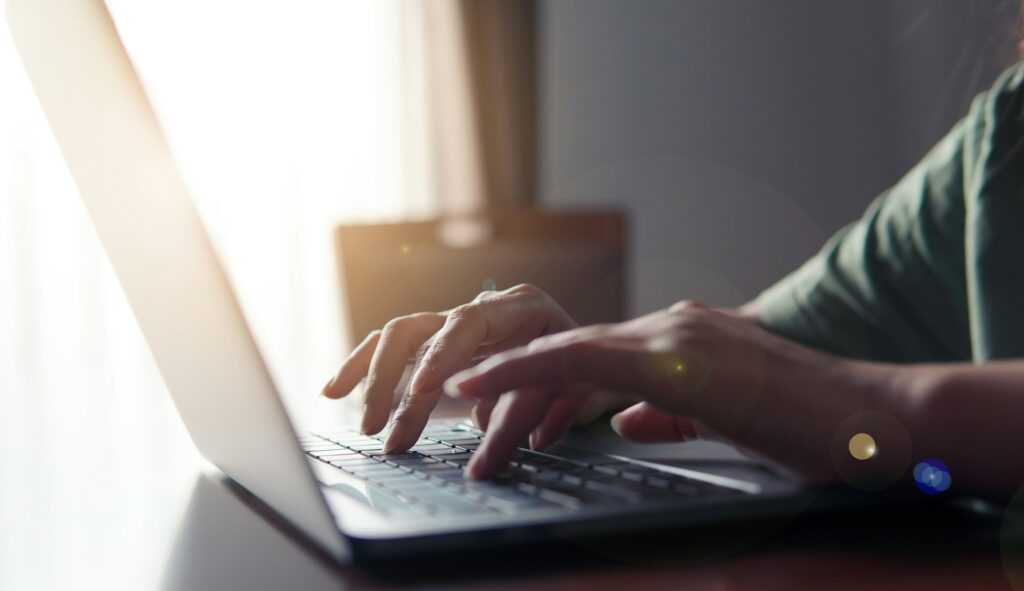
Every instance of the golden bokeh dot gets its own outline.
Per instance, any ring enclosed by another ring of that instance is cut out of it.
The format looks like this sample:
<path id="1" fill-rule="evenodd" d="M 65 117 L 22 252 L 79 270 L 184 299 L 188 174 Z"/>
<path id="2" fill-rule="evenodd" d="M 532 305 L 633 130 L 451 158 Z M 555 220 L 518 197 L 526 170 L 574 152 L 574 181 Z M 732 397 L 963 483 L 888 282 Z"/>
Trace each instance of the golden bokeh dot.
<path id="1" fill-rule="evenodd" d="M 874 457 L 877 452 L 876 443 L 872 436 L 866 433 L 857 433 L 850 438 L 848 447 L 850 453 L 855 459 L 863 461 Z"/>
<path id="2" fill-rule="evenodd" d="M 403 244 L 401 247 L 401 253 L 404 254 L 409 254 L 411 250 L 411 247 L 407 244 Z"/>
<path id="3" fill-rule="evenodd" d="M 675 364 L 673 368 L 676 373 L 680 374 L 685 372 L 686 370 L 686 365 L 682 362 L 680 361 Z"/>

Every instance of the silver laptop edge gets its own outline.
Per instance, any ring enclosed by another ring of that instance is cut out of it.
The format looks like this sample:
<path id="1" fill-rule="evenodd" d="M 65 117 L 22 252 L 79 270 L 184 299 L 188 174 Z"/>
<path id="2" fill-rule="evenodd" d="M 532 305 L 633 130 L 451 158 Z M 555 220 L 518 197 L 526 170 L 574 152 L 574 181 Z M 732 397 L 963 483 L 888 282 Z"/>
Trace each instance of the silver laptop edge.
<path id="1" fill-rule="evenodd" d="M 103 1 L 8 0 L 7 18 L 17 49 L 103 245 L 189 434 L 205 458 L 267 503 L 336 558 L 349 559 L 351 548 L 339 531 L 297 442 L 294 430 L 248 328 L 227 277 L 198 216 L 156 118 Z"/>

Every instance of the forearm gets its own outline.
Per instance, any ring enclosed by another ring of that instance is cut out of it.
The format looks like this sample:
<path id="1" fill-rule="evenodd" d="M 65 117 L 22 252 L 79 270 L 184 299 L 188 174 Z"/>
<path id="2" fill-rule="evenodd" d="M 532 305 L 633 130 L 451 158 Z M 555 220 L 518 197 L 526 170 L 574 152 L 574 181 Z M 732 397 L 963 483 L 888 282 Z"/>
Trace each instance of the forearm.
<path id="1" fill-rule="evenodd" d="M 911 426 L 915 459 L 936 458 L 946 462 L 957 489 L 1007 499 L 1024 484 L 1024 361 L 1003 361 L 983 365 L 961 364 L 920 365 L 909 368 L 895 381 L 897 389 L 913 389 L 920 393 L 918 403 L 914 406 Z"/>
<path id="2" fill-rule="evenodd" d="M 939 459 L 948 466 L 958 490 L 994 497 L 1009 497 L 1024 483 L 1024 429 L 1020 423 L 1024 413 L 1024 362 L 995 363 L 982 366 L 963 364 L 925 365 L 899 365 L 853 362 L 788 346 L 772 354 L 755 412 L 731 435 L 738 443 L 749 447 L 815 481 L 844 480 L 864 488 L 877 488 L 888 479 L 910 481 L 913 465 L 925 459 Z M 863 432 L 875 442 L 876 451 L 869 459 L 856 459 L 850 448 L 850 439 Z"/>
<path id="3" fill-rule="evenodd" d="M 737 318 L 751 323 L 758 326 L 762 326 L 761 317 L 761 309 L 758 299 L 754 299 L 743 305 L 728 311 L 731 315 Z"/>

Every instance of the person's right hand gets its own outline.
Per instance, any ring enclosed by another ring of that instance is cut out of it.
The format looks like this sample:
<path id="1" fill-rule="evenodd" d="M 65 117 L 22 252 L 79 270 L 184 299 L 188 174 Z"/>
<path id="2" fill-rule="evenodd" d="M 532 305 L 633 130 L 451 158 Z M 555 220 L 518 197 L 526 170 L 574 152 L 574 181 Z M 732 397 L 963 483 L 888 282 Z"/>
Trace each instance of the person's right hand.
<path id="1" fill-rule="evenodd" d="M 539 288 L 524 284 L 500 292 L 494 291 L 483 292 L 471 302 L 445 312 L 413 314 L 391 320 L 380 330 L 373 331 L 347 358 L 335 376 L 323 389 L 323 396 L 334 399 L 345 397 L 365 378 L 366 384 L 361 431 L 370 434 L 379 433 L 387 424 L 395 390 L 407 365 L 419 358 L 408 392 L 397 410 L 384 448 L 389 454 L 405 451 L 417 441 L 440 396 L 445 380 L 481 358 L 526 344 L 538 337 L 575 328 L 576 324 L 556 302 Z M 559 405 L 552 406 L 530 438 L 531 447 L 541 448 L 560 438 L 586 403 L 588 396 L 564 397 Z M 485 430 L 494 403 L 486 400 L 473 409 L 473 419 Z"/>

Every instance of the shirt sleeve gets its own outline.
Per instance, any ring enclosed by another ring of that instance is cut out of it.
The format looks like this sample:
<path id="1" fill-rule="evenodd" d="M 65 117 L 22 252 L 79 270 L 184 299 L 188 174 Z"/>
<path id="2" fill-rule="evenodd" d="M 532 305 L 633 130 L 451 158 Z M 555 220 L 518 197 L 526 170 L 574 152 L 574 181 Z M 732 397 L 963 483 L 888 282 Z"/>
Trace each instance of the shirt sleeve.
<path id="1" fill-rule="evenodd" d="M 876 199 L 861 219 L 837 233 L 814 258 L 765 292 L 757 299 L 766 329 L 815 348 L 849 357 L 894 362 L 935 361 L 969 359 L 971 354 L 964 269 L 964 187 L 965 145 L 973 141 L 984 96 L 977 99 L 969 114 L 930 153 L 896 185 Z"/>

